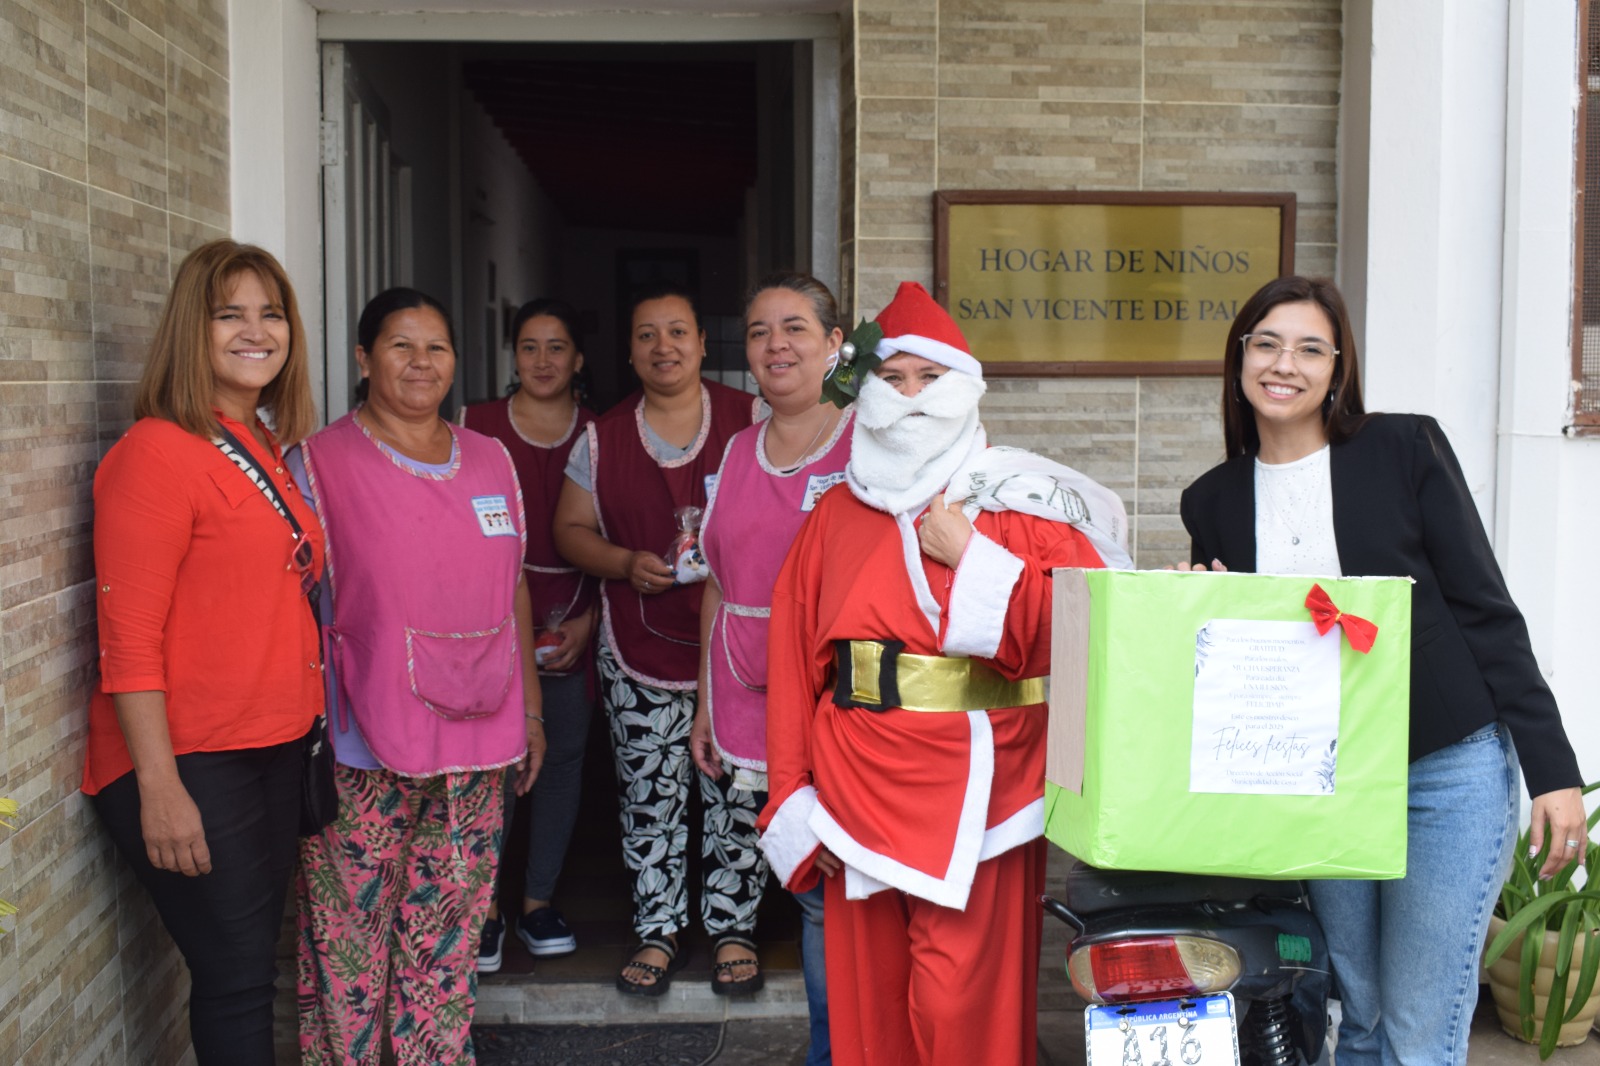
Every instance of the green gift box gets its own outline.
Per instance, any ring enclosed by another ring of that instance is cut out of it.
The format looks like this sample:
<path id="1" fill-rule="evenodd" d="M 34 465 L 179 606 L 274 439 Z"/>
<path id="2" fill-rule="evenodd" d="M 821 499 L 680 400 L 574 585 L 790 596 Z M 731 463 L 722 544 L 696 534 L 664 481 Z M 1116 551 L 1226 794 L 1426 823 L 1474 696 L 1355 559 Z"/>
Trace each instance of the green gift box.
<path id="1" fill-rule="evenodd" d="M 1066 569 L 1055 571 L 1050 716 L 1045 789 L 1046 837 L 1073 855 L 1097 867 L 1275 878 L 1399 878 L 1405 874 L 1412 582 L 1407 578 L 1335 578 L 1199 572 Z M 1315 585 L 1327 595 L 1330 629 L 1320 634 L 1307 600 Z M 1358 651 L 1362 619 L 1377 627 L 1368 652 Z"/>

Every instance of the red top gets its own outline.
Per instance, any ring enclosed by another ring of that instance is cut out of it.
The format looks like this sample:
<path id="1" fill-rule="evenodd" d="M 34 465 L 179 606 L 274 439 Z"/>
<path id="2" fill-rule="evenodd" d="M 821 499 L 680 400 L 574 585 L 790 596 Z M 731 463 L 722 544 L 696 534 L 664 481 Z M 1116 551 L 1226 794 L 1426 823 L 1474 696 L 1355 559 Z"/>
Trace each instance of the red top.
<path id="1" fill-rule="evenodd" d="M 241 749 L 285 743 L 304 735 L 324 706 L 318 635 L 292 561 L 294 541 L 288 524 L 251 480 L 211 443 L 164 420 L 147 418 L 136 423 L 101 462 L 94 481 L 94 533 L 100 684 L 92 695 L 83 791 L 92 795 L 133 768 L 110 693 L 163 690 L 174 754 Z M 287 475 L 276 442 L 264 449 L 244 425 L 224 417 L 222 421 L 263 465 L 314 547 L 313 574 L 323 567 L 323 533 L 315 515 Z"/>

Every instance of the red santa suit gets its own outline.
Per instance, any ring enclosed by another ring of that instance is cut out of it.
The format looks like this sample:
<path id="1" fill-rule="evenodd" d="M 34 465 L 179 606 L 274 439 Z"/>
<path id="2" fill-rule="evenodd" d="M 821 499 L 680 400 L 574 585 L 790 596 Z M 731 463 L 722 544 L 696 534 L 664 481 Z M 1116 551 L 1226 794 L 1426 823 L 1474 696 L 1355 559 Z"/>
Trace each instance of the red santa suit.
<path id="1" fill-rule="evenodd" d="M 826 493 L 798 538 L 778 579 L 772 609 L 768 696 L 769 805 L 763 817 L 763 844 L 774 871 L 793 892 L 814 886 L 816 849 L 824 844 L 845 863 L 845 872 L 828 883 L 826 910 L 828 979 L 835 1062 L 1031 1062 L 1035 1042 L 1037 958 L 1041 913 L 1045 705 L 942 713 L 835 707 L 832 690 L 835 640 L 901 640 L 910 655 L 978 657 L 1012 680 L 1049 674 L 1052 568 L 1103 565 L 1089 541 L 1072 526 L 1014 512 L 982 513 L 955 571 L 921 553 L 911 515 L 890 516 L 845 491 Z M 904 939 L 894 913 L 883 915 L 891 927 L 873 933 L 877 911 L 927 910 L 924 900 L 949 913 L 936 934 L 943 950 L 957 949 L 958 927 L 969 928 L 974 949 L 949 977 L 900 985 L 879 941 Z M 955 1042 L 945 1047 L 937 1032 L 914 1033 L 910 1012 L 893 1008 L 915 995 L 917 1011 Z M 972 897 L 980 869 L 1008 855 L 1007 870 L 984 870 L 981 907 Z"/>
<path id="2" fill-rule="evenodd" d="M 825 889 L 826 964 L 833 1057 L 840 1066 L 1032 1064 L 1036 1055 L 1037 974 L 1044 878 L 1043 806 L 1045 703 L 963 710 L 980 704 L 936 696 L 921 710 L 851 706 L 857 683 L 834 686 L 843 665 L 856 669 L 848 641 L 903 642 L 902 655 L 976 660 L 968 670 L 998 673 L 997 686 L 1049 675 L 1052 569 L 1103 566 L 1100 544 L 1119 565 L 1127 562 L 1121 501 L 1073 471 L 1014 449 L 988 449 L 976 415 L 982 372 L 954 324 L 919 286 L 907 283 L 877 320 L 885 335 L 877 354 L 909 353 L 956 370 L 916 391 L 871 378 L 862 380 L 847 486 L 824 495 L 798 535 L 777 580 L 770 617 L 767 748 L 770 799 L 759 823 L 771 869 L 794 892 L 815 886 L 822 846 L 844 864 Z M 916 525 L 931 496 L 948 484 L 950 499 L 968 500 L 973 531 L 954 569 L 924 553 Z M 943 680 L 944 691 L 969 697 L 975 689 Z M 901 686 L 905 705 L 927 699 Z"/>

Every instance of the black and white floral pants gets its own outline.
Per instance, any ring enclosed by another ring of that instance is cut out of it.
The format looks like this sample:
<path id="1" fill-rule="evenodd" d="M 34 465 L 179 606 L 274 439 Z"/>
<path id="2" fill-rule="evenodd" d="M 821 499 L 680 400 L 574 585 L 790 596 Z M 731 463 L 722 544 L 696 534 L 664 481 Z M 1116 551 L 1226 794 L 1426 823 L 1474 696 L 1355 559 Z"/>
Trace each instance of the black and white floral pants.
<path id="1" fill-rule="evenodd" d="M 604 641 L 599 642 L 597 659 L 619 784 L 624 861 L 634 877 L 634 928 L 641 938 L 678 932 L 688 924 L 688 896 L 686 883 L 687 813 L 691 778 L 697 780 L 703 806 L 701 920 L 709 936 L 752 933 L 768 866 L 758 847 L 756 821 L 767 795 L 734 787 L 731 772 L 714 781 L 696 769 L 690 753 L 689 738 L 697 703 L 696 691 L 672 691 L 644 685 L 623 672 Z"/>

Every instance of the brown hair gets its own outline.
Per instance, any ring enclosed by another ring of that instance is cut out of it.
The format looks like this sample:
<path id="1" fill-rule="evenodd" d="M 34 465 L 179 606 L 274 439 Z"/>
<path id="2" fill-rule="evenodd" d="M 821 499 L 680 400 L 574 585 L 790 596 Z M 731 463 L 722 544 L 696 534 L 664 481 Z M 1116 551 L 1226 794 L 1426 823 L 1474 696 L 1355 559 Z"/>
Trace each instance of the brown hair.
<path id="1" fill-rule="evenodd" d="M 1228 458 L 1258 453 L 1260 442 L 1253 411 L 1243 397 L 1242 386 L 1243 339 L 1277 306 L 1287 303 L 1312 303 L 1322 308 L 1334 328 L 1333 345 L 1337 350 L 1329 390 L 1320 410 L 1327 439 L 1336 444 L 1352 438 L 1366 419 L 1361 392 L 1358 352 L 1343 297 L 1332 281 L 1289 275 L 1268 282 L 1244 303 L 1229 330 L 1224 357 L 1222 408 L 1225 447 Z"/>
<path id="2" fill-rule="evenodd" d="M 268 411 L 275 434 L 284 446 L 299 442 L 314 429 L 317 415 L 311 392 L 306 338 L 294 291 L 282 266 L 267 250 L 221 238 L 196 248 L 182 261 L 163 311 L 135 397 L 135 416 L 161 418 L 208 439 L 216 436 L 220 428 L 213 410 L 214 375 L 210 360 L 212 314 L 225 302 L 239 274 L 252 271 L 270 292 L 274 291 L 290 331 L 289 355 L 280 373 L 261 391 L 260 406 Z"/>

